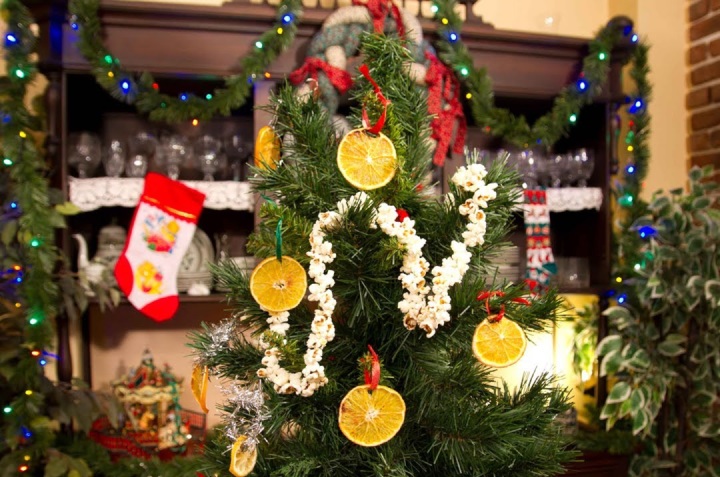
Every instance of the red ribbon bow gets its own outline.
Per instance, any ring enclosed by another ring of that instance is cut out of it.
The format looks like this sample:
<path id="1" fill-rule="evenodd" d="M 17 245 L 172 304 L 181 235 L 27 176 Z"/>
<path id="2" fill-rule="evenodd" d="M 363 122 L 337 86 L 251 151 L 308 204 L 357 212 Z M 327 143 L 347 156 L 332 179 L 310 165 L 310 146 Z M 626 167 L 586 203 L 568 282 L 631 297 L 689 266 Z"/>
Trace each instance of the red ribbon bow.
<path id="1" fill-rule="evenodd" d="M 495 296 L 500 297 L 504 297 L 505 293 L 501 291 L 486 291 L 478 294 L 477 299 L 479 301 L 485 300 L 485 304 L 488 315 L 492 315 L 489 299 Z M 496 322 L 501 320 L 504 316 L 505 312 L 505 305 L 501 304 L 500 310 L 492 321 Z M 512 302 L 530 306 L 530 302 L 526 299 L 521 297 L 511 299 Z"/>
<path id="2" fill-rule="evenodd" d="M 353 4 L 356 5 L 365 6 L 368 10 L 372 18 L 374 30 L 377 33 L 383 33 L 386 19 L 389 13 L 393 18 L 395 20 L 397 31 L 400 37 L 404 37 L 405 35 L 404 27 L 399 9 L 391 0 L 369 0 L 366 2 L 359 0 L 353 0 Z"/>
<path id="3" fill-rule="evenodd" d="M 344 70 L 333 66 L 326 62 L 316 57 L 307 57 L 303 65 L 289 74 L 288 78 L 295 86 L 301 83 L 309 76 L 317 81 L 319 71 L 324 72 L 333 86 L 338 90 L 340 94 L 344 94 L 351 87 L 353 82 L 351 74 Z"/>
<path id="4" fill-rule="evenodd" d="M 378 134 L 382 129 L 386 121 L 387 107 L 391 102 L 383 94 L 379 86 L 370 75 L 368 65 L 364 64 L 360 66 L 359 70 L 363 75 L 372 85 L 377 98 L 383 107 L 383 111 L 375 124 L 370 127 L 370 121 L 365 107 L 363 105 L 362 114 L 363 125 L 371 134 Z"/>
<path id="5" fill-rule="evenodd" d="M 371 355 L 371 370 L 364 369 L 365 384 L 368 385 L 370 390 L 373 391 L 378 387 L 380 379 L 380 367 L 379 358 L 377 354 L 371 345 L 367 345 Z"/>
<path id="6" fill-rule="evenodd" d="M 460 98 L 461 90 L 460 83 L 452 70 L 431 53 L 426 52 L 426 57 L 430 62 L 425 79 L 428 86 L 428 113 L 435 116 L 431 123 L 432 133 L 432 138 L 437 141 L 437 145 L 432 162 L 438 166 L 443 166 L 450 145 L 456 118 L 458 125 L 452 152 L 462 153 L 464 147 L 467 130 L 467 123 Z M 443 108 L 443 99 L 446 104 Z"/>

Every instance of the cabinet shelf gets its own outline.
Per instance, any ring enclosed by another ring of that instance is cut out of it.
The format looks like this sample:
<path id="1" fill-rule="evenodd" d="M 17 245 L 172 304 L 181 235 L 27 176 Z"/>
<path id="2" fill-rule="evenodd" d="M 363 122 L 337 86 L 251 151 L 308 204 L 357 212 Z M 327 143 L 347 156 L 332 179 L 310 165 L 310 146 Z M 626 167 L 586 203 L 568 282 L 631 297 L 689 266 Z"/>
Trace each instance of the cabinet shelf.
<path id="1" fill-rule="evenodd" d="M 69 200 L 84 212 L 95 210 L 104 207 L 127 207 L 132 208 L 136 206 L 143 189 L 144 179 L 140 178 L 122 178 L 104 177 L 80 179 L 70 177 L 69 182 Z M 233 181 L 180 181 L 185 184 L 204 193 L 206 197 L 204 207 L 208 209 L 245 211 L 253 211 L 255 201 L 249 183 Z"/>

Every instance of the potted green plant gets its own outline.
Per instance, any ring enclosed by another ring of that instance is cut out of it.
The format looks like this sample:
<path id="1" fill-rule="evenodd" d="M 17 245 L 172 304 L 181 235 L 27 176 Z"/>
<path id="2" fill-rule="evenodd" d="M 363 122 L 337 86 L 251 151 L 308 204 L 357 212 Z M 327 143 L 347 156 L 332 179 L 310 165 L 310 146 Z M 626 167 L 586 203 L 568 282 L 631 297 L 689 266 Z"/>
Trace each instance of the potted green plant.
<path id="1" fill-rule="evenodd" d="M 625 280 L 628 287 L 617 299 L 619 304 L 606 310 L 610 325 L 610 334 L 597 344 L 601 376 L 612 376 L 614 384 L 599 415 L 609 430 L 622 422 L 630 422 L 640 450 L 631 464 L 631 474 L 639 476 L 702 476 L 718 475 L 720 454 L 720 413 L 718 407 L 720 388 L 720 215 L 717 184 L 710 181 L 715 171 L 709 167 L 704 169 L 694 168 L 689 172 L 689 190 L 677 189 L 665 194 L 656 193 L 647 207 L 647 214 L 636 220 L 632 227 L 644 241 L 640 250 L 642 259 L 633 265 L 634 277 Z"/>

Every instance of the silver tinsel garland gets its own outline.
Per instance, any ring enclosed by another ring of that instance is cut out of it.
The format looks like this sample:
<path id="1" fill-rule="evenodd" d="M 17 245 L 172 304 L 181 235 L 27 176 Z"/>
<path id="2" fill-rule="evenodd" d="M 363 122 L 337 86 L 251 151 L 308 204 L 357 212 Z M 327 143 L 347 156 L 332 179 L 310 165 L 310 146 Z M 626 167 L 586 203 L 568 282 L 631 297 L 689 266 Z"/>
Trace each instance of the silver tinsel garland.
<path id="1" fill-rule="evenodd" d="M 236 323 L 234 319 L 226 319 L 215 325 L 211 326 L 207 333 L 207 337 L 210 339 L 210 343 L 204 345 L 203 349 L 196 349 L 194 354 L 196 363 L 203 366 L 207 366 L 217 355 L 223 348 L 226 348 L 236 331 Z"/>
<path id="2" fill-rule="evenodd" d="M 245 436 L 246 440 L 243 444 L 244 449 L 249 451 L 257 446 L 264 428 L 263 421 L 271 417 L 265 406 L 265 400 L 260 382 L 249 386 L 241 385 L 236 381 L 221 387 L 221 391 L 226 397 L 224 408 L 233 410 L 226 411 L 222 417 L 226 435 L 232 444 L 241 436 Z"/>

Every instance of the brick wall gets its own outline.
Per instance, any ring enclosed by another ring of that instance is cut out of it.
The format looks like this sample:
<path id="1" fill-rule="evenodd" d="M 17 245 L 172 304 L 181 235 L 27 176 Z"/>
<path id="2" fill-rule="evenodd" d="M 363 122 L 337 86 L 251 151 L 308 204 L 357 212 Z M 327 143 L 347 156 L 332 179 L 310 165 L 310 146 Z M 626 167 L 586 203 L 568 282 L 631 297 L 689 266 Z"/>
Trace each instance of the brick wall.
<path id="1" fill-rule="evenodd" d="M 712 164 L 720 171 L 720 0 L 689 0 L 688 5 L 688 29 L 689 45 L 687 58 L 689 75 L 686 102 L 689 120 L 687 147 L 691 165 L 705 165 Z"/>

